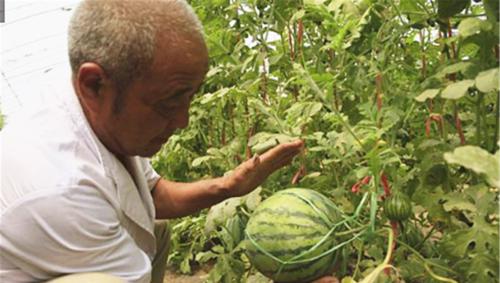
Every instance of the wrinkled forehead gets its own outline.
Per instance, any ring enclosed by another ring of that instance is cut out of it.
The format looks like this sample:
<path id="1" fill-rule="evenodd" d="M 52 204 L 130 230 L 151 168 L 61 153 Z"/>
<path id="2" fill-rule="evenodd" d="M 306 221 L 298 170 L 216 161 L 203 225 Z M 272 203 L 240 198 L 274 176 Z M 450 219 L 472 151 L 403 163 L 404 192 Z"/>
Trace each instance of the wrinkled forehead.
<path id="1" fill-rule="evenodd" d="M 167 33 L 163 33 L 158 36 L 152 68 L 158 70 L 175 67 L 182 69 L 190 69 L 194 72 L 205 74 L 208 70 L 209 57 L 206 44 L 202 36 L 197 34 L 183 35 L 178 34 L 174 35 Z"/>

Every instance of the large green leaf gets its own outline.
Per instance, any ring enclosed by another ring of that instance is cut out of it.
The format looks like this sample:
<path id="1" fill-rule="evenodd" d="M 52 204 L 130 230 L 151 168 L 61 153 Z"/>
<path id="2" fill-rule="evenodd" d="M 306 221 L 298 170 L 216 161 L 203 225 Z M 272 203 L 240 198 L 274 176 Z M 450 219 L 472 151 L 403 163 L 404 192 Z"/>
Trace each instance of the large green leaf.
<path id="1" fill-rule="evenodd" d="M 480 33 L 483 30 L 490 30 L 492 25 L 488 22 L 477 18 L 467 18 L 463 20 L 462 20 L 459 25 L 458 27 L 459 35 L 464 38 Z"/>
<path id="2" fill-rule="evenodd" d="M 446 18 L 451 17 L 465 9 L 470 3 L 470 0 L 438 0 L 438 15 L 443 18 Z"/>
<path id="3" fill-rule="evenodd" d="M 499 89 L 499 70 L 498 68 L 494 68 L 480 73 L 476 76 L 475 80 L 475 84 L 478 90 L 485 93 L 491 92 Z"/>
<path id="4" fill-rule="evenodd" d="M 498 22 L 500 17 L 499 16 L 499 8 L 500 4 L 498 0 L 483 0 L 485 10 L 489 21 L 494 23 L 495 22 L 499 23 Z"/>
<path id="5" fill-rule="evenodd" d="M 455 100 L 460 98 L 467 94 L 469 88 L 473 86 L 475 81 L 471 80 L 464 80 L 462 81 L 456 82 L 449 85 L 442 91 L 441 96 L 442 98 Z"/>
<path id="6" fill-rule="evenodd" d="M 478 253 L 488 253 L 495 247 L 498 240 L 498 224 L 494 225 L 485 221 L 485 219 L 488 212 L 488 204 L 494 203 L 495 195 L 488 192 L 487 188 L 482 187 L 478 189 L 477 199 L 475 199 L 475 205 L 478 206 L 479 211 L 476 212 L 476 217 L 473 218 L 474 223 L 472 227 L 463 229 L 460 229 L 446 235 L 440 242 L 440 248 L 444 253 L 453 257 L 454 258 L 464 258 L 467 253 L 477 254 Z"/>
<path id="7" fill-rule="evenodd" d="M 460 72 L 463 73 L 467 72 L 472 66 L 473 68 L 473 64 L 469 62 L 458 62 L 445 67 L 439 72 L 435 75 L 439 78 L 444 78 L 446 75 Z"/>
<path id="8" fill-rule="evenodd" d="M 425 102 L 425 100 L 430 99 L 432 99 L 438 95 L 440 91 L 440 89 L 428 89 L 424 91 L 421 94 L 414 98 L 418 101 L 421 102 Z"/>
<path id="9" fill-rule="evenodd" d="M 255 209 L 261 200 L 260 192 L 263 188 L 259 187 L 253 191 L 245 196 L 239 197 L 235 197 L 227 199 L 226 200 L 211 207 L 207 214 L 204 231 L 208 234 L 213 231 L 217 226 L 222 224 L 226 222 L 229 218 L 233 217 L 237 212 L 237 207 L 244 204 L 251 210 Z"/>
<path id="10" fill-rule="evenodd" d="M 468 211 L 475 212 L 477 209 L 473 201 L 471 201 L 470 196 L 466 195 L 461 192 L 453 192 L 448 194 L 442 199 L 447 201 L 443 204 L 443 208 L 447 211 L 450 211 L 455 210 L 462 211 L 466 210 Z"/>
<path id="11" fill-rule="evenodd" d="M 482 253 L 480 254 L 471 255 L 471 259 L 464 262 L 464 269 L 466 269 L 466 282 L 475 282 L 479 283 L 488 282 L 495 282 L 498 278 L 499 274 L 498 269 L 498 258 L 496 258 L 490 253 Z"/>
<path id="12" fill-rule="evenodd" d="M 488 182 L 495 187 L 500 188 L 500 167 L 499 163 L 500 159 L 500 154 L 493 155 L 489 153 L 485 150 L 479 147 L 475 146 L 464 146 L 456 148 L 452 153 L 445 153 L 444 156 L 445 160 L 449 163 L 457 164 L 467 168 L 479 174 L 484 174 Z"/>

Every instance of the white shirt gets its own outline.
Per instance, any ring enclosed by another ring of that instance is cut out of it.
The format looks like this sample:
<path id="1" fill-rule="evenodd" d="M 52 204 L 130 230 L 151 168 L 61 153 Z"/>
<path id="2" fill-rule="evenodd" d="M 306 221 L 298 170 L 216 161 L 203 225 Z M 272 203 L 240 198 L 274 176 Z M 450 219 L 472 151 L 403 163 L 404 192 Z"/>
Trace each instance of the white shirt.
<path id="1" fill-rule="evenodd" d="M 160 178 L 151 167 L 147 159 L 136 157 L 129 158 L 133 172 L 132 177 L 122 164 L 99 141 L 90 127 L 69 82 L 58 96 L 60 102 L 17 121 L 11 121 L 0 133 L 1 156 L 0 227 L 0 282 L 33 282 L 46 280 L 66 274 L 85 272 L 104 272 L 118 276 L 129 282 L 150 282 L 151 261 L 155 253 L 154 223 L 155 213 L 151 190 Z"/>

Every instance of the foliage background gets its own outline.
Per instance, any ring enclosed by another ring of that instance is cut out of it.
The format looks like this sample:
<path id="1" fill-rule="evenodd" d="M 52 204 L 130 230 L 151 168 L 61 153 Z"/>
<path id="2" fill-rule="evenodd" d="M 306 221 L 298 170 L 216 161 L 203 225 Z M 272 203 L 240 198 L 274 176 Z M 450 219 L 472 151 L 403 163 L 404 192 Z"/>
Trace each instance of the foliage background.
<path id="1" fill-rule="evenodd" d="M 239 246 L 246 219 L 260 199 L 284 188 L 296 186 L 311 188 L 322 192 L 349 214 L 360 201 L 362 192 L 370 192 L 371 200 L 364 210 L 364 220 L 372 226 L 375 235 L 355 242 L 342 252 L 343 263 L 335 273 L 339 278 L 360 280 L 382 262 L 385 252 L 386 234 L 376 231 L 389 224 L 380 210 L 384 178 L 392 191 L 398 190 L 411 197 L 415 217 L 399 226 L 398 243 L 392 261 L 398 272 L 382 276 L 380 280 L 402 279 L 408 282 L 454 282 L 498 282 L 498 201 L 499 175 L 498 130 L 499 126 L 498 59 L 498 1 L 346 0 L 273 1 L 269 0 L 191 0 L 192 4 L 204 25 L 211 58 L 211 67 L 200 95 L 193 102 L 190 127 L 170 139 L 153 161 L 155 168 L 170 180 L 187 181 L 223 175 L 253 154 L 252 149 L 269 141 L 302 138 L 308 150 L 289 167 L 270 177 L 255 194 L 243 200 L 230 200 L 206 213 L 174 221 L 173 251 L 168 263 L 184 273 L 190 273 L 193 267 L 208 262 L 214 264 L 209 281 L 245 281 L 255 275 Z"/>

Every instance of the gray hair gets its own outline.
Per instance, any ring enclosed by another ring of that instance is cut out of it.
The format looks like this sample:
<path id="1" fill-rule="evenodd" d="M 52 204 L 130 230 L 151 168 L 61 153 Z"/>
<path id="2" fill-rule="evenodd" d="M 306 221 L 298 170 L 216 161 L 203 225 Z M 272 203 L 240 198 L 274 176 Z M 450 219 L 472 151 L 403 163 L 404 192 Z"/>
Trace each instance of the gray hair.
<path id="1" fill-rule="evenodd" d="M 74 77 L 78 72 L 79 67 L 86 62 L 93 62 L 99 64 L 121 93 L 126 89 L 135 78 L 143 77 L 150 69 L 154 59 L 155 52 L 158 47 L 157 38 L 162 34 L 166 34 L 170 41 L 169 46 L 175 46 L 180 37 L 198 35 L 203 38 L 202 25 L 193 10 L 185 0 L 84 0 L 75 10 L 70 23 L 68 33 L 68 40 L 69 58 Z"/>

